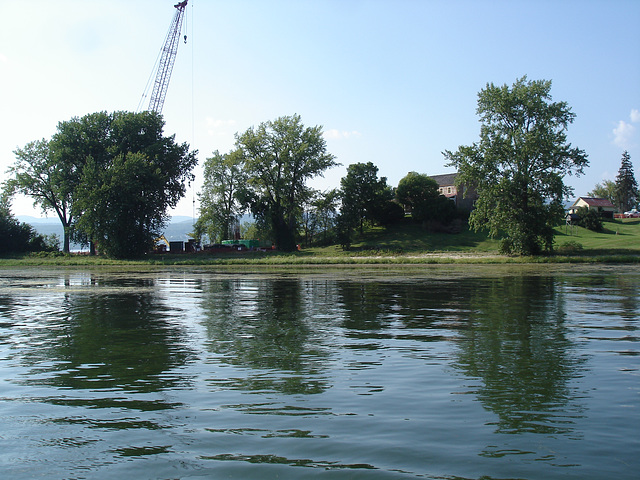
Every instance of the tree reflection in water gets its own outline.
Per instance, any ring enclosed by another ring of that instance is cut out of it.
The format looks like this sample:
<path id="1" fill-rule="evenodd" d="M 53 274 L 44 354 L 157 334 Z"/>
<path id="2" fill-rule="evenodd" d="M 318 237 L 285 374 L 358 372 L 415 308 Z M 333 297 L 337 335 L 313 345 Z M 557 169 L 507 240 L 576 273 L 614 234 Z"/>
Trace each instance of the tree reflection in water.
<path id="1" fill-rule="evenodd" d="M 467 327 L 462 329 L 456 366 L 467 375 L 480 378 L 483 384 L 476 393 L 485 407 L 498 415 L 497 431 L 504 433 L 534 432 L 539 433 L 569 433 L 576 418 L 582 416 L 581 407 L 575 403 L 576 396 L 569 387 L 569 382 L 581 375 L 580 368 L 582 360 L 573 354 L 574 346 L 567 336 L 563 296 L 556 279 L 542 276 L 508 276 L 475 281 L 469 291 L 469 314 Z"/>
<path id="2" fill-rule="evenodd" d="M 322 373 L 323 361 L 327 354 L 327 346 L 323 344 L 321 336 L 323 325 L 313 320 L 320 316 L 323 308 L 316 300 L 323 298 L 318 291 L 323 287 L 297 278 L 252 278 L 248 279 L 239 277 L 231 280 L 211 281 L 203 284 L 203 302 L 201 307 L 205 313 L 204 323 L 207 331 L 207 348 L 217 356 L 218 361 L 249 369 L 244 377 L 217 379 L 211 381 L 219 387 L 253 391 L 275 391 L 288 394 L 303 394 L 320 393 L 327 388 L 326 379 Z"/>
<path id="3" fill-rule="evenodd" d="M 361 340 L 347 347 L 374 350 L 385 347 L 386 339 L 405 339 L 413 341 L 434 342 L 444 341 L 456 346 L 451 363 L 467 376 L 480 379 L 483 384 L 474 392 L 486 408 L 498 416 L 497 431 L 503 433 L 570 433 L 576 417 L 582 416 L 582 407 L 576 402 L 577 394 L 571 391 L 570 382 L 581 375 L 582 359 L 575 355 L 576 347 L 569 339 L 565 321 L 562 288 L 557 277 L 515 275 L 503 276 L 444 279 L 409 279 L 399 282 L 340 282 L 340 303 L 344 310 L 345 336 Z M 418 354 L 424 357 L 441 354 L 442 350 L 419 349 Z"/>
<path id="4" fill-rule="evenodd" d="M 32 367 L 22 380 L 23 384 L 49 386 L 77 392 L 85 390 L 112 391 L 114 396 L 87 396 L 72 398 L 60 395 L 45 400 L 52 403 L 104 408 L 113 406 L 144 410 L 155 410 L 175 407 L 158 399 L 148 401 L 128 394 L 160 392 L 185 386 L 186 380 L 170 372 L 188 361 L 192 353 L 185 344 L 183 327 L 175 322 L 176 313 L 153 293 L 154 282 L 153 278 L 104 278 L 93 277 L 81 280 L 91 286 L 90 294 L 72 289 L 58 296 L 48 295 L 47 302 L 60 301 L 59 305 L 49 305 L 50 310 L 55 311 L 55 317 L 32 318 L 31 346 L 23 352 L 23 363 Z M 63 283 L 65 288 L 77 286 L 67 275 Z"/>

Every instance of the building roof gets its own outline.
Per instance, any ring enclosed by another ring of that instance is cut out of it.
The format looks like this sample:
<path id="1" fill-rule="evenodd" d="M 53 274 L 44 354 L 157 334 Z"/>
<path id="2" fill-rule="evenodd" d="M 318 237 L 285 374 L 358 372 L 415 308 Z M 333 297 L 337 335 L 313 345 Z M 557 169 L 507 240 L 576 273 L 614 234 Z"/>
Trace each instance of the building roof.
<path id="1" fill-rule="evenodd" d="M 457 176 L 457 173 L 452 173 L 450 174 L 434 175 L 430 175 L 430 178 L 434 179 L 438 184 L 439 187 L 446 186 L 451 186 L 455 185 L 455 181 Z"/>
<path id="2" fill-rule="evenodd" d="M 607 199 L 591 197 L 579 197 L 573 205 L 575 206 L 581 199 L 590 207 L 615 208 L 611 201 Z"/>

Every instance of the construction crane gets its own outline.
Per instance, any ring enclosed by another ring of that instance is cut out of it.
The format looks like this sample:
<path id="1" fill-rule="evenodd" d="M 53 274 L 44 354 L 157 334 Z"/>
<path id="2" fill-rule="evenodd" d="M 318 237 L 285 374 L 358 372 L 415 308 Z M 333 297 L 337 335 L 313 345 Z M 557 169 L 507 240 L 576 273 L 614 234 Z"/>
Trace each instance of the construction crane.
<path id="1" fill-rule="evenodd" d="M 176 11 L 167 34 L 163 48 L 161 53 L 155 80 L 149 104 L 148 111 L 152 111 L 161 114 L 178 48 L 184 14 L 188 0 L 184 0 L 174 6 Z M 186 44 L 187 36 L 184 35 L 184 40 Z"/>

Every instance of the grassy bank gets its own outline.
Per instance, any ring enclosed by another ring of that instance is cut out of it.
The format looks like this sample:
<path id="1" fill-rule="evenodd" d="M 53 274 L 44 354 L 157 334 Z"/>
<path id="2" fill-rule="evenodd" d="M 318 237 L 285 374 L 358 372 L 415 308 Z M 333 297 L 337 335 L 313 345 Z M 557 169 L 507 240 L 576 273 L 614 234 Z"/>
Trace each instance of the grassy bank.
<path id="1" fill-rule="evenodd" d="M 414 224 L 397 225 L 389 228 L 377 227 L 369 229 L 356 239 L 348 252 L 337 246 L 304 248 L 300 251 L 292 253 L 272 252 L 250 252 L 215 254 L 153 254 L 139 260 L 115 260 L 103 257 L 91 257 L 83 255 L 54 256 L 46 255 L 30 255 L 0 259 L 0 266 L 128 266 L 132 268 L 144 265 L 168 266 L 173 265 L 194 265 L 227 267 L 237 269 L 256 266 L 262 268 L 289 266 L 293 267 L 305 265 L 315 266 L 400 265 L 440 264 L 514 264 L 537 263 L 640 263 L 640 220 L 618 220 L 605 223 L 605 232 L 592 232 L 580 227 L 557 227 L 555 237 L 557 253 L 551 256 L 531 257 L 511 257 L 498 254 L 498 242 L 482 233 L 471 232 L 466 227 L 459 233 L 431 233 Z"/>
<path id="2" fill-rule="evenodd" d="M 566 242 L 572 241 L 580 243 L 583 247 L 585 253 L 593 254 L 612 253 L 631 253 L 640 254 L 640 219 L 624 219 L 604 222 L 604 232 L 593 232 L 581 227 L 573 227 L 565 226 L 557 228 L 555 240 L 558 246 L 562 246 Z"/>

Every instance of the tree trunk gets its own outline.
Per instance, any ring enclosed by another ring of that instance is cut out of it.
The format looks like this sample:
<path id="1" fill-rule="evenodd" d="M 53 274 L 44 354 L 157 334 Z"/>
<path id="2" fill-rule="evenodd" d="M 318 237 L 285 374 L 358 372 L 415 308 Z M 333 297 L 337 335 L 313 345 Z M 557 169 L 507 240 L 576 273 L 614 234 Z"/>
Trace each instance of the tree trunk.
<path id="1" fill-rule="evenodd" d="M 70 253 L 70 226 L 63 223 L 63 253 L 67 254 Z"/>

